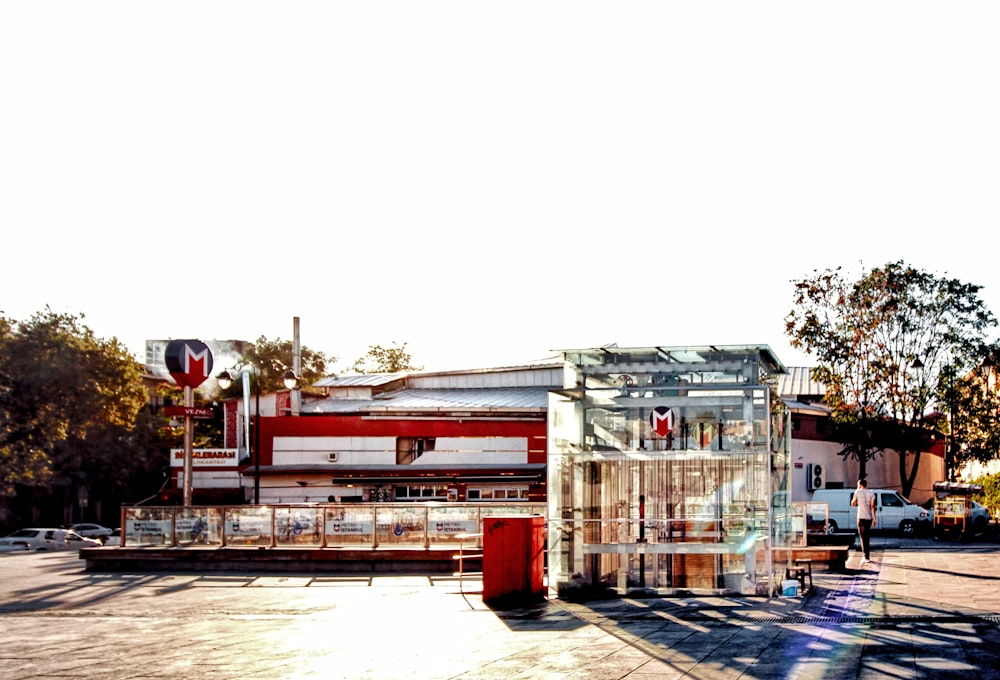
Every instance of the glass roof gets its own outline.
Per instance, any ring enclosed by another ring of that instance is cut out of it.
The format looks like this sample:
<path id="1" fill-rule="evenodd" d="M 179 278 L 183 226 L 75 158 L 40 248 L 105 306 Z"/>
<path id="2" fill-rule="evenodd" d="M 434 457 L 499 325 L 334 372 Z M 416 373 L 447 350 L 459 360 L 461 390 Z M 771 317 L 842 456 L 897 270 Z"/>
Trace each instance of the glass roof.
<path id="1" fill-rule="evenodd" d="M 596 348 L 560 350 L 565 360 L 583 367 L 602 365 L 606 366 L 625 363 L 684 364 L 688 365 L 707 364 L 740 360 L 753 356 L 769 374 L 786 374 L 787 370 L 768 345 L 728 345 L 682 346 L 624 347 L 610 345 Z"/>

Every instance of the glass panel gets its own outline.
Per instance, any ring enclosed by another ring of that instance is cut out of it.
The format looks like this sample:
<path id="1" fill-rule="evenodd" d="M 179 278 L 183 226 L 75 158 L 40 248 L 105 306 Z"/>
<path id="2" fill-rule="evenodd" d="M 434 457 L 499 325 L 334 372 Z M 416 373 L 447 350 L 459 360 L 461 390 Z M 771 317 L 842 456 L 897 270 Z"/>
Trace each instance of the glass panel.
<path id="1" fill-rule="evenodd" d="M 806 510 L 807 532 L 815 534 L 827 534 L 829 531 L 829 504 L 820 502 L 809 502 L 805 504 Z"/>
<path id="2" fill-rule="evenodd" d="M 373 506 L 348 505 L 350 506 L 325 507 L 325 514 L 326 545 L 333 547 L 348 545 L 372 545 L 374 540 L 374 510 Z"/>
<path id="3" fill-rule="evenodd" d="M 275 543 L 282 546 L 302 545 L 317 546 L 321 545 L 322 539 L 322 511 L 314 507 L 292 506 L 275 506 L 274 511 Z"/>
<path id="4" fill-rule="evenodd" d="M 474 506 L 458 505 L 450 505 L 446 506 L 431 506 L 427 508 L 428 518 L 428 539 L 432 545 L 440 545 L 455 544 L 459 542 L 455 535 L 470 533 L 480 533 L 481 529 L 478 508 Z M 469 545 L 467 539 L 464 544 Z"/>
<path id="5" fill-rule="evenodd" d="M 271 546 L 273 539 L 273 516 L 272 509 L 268 506 L 238 506 L 226 508 L 224 527 L 226 545 L 232 546 Z"/>
<path id="6" fill-rule="evenodd" d="M 173 508 L 125 508 L 125 525 L 123 529 L 123 545 L 134 546 L 152 546 L 173 545 L 173 522 L 172 518 Z"/>
<path id="7" fill-rule="evenodd" d="M 384 505 L 376 509 L 376 545 L 380 546 L 389 545 L 411 545 L 424 546 L 426 539 L 426 511 L 423 506 L 415 505 L 402 506 Z"/>
<path id="8" fill-rule="evenodd" d="M 178 545 L 192 546 L 201 545 L 222 545 L 222 517 L 221 508 L 215 507 L 196 507 L 187 509 L 181 508 L 175 513 L 175 529 Z"/>

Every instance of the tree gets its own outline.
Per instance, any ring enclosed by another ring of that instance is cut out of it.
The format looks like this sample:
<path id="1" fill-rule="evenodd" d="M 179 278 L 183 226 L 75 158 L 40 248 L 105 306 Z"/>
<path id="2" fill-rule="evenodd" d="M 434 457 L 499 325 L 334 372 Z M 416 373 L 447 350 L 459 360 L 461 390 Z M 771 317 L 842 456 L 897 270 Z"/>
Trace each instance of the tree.
<path id="1" fill-rule="evenodd" d="M 47 309 L 22 322 L 0 319 L 0 441 L 0 497 L 13 497 L 18 486 L 43 487 L 64 475 L 63 463 L 69 449 L 83 456 L 89 443 L 122 436 L 133 428 L 137 414 L 147 401 L 141 380 L 142 368 L 116 339 L 99 339 L 81 322 L 82 316 L 55 313 Z M 77 465 L 79 481 L 99 483 L 104 480 L 84 479 L 94 455 L 100 456 L 105 449 L 99 447 L 87 453 L 87 461 Z"/>
<path id="2" fill-rule="evenodd" d="M 399 345 L 393 340 L 393 347 L 385 348 L 379 345 L 371 345 L 366 355 L 357 359 L 350 368 L 351 372 L 364 374 L 379 373 L 392 373 L 412 371 L 420 371 L 424 367 L 412 365 L 412 356 L 405 351 L 407 343 Z"/>
<path id="3" fill-rule="evenodd" d="M 997 323 L 978 295 L 981 287 L 921 271 L 898 261 L 867 271 L 852 281 L 838 269 L 815 272 L 813 276 L 794 283 L 793 308 L 785 318 L 786 332 L 795 346 L 818 358 L 813 377 L 827 384 L 832 417 L 844 447 L 842 455 L 857 458 L 863 476 L 867 460 L 890 449 L 897 451 L 900 478 L 904 494 L 909 494 L 917 473 L 921 454 L 948 426 L 932 409 L 946 393 L 948 375 L 964 375 L 991 355 L 986 333 Z M 987 418 L 986 411 L 970 411 L 964 416 L 972 419 Z"/>
<path id="4" fill-rule="evenodd" d="M 259 387 L 262 393 L 274 392 L 286 389 L 283 381 L 285 373 L 293 367 L 293 341 L 277 339 L 272 341 L 261 335 L 256 342 L 248 344 L 244 352 L 245 361 L 261 371 Z M 335 362 L 337 358 L 328 358 L 323 352 L 315 351 L 303 346 L 300 350 L 301 368 L 300 383 L 305 387 L 325 377 L 328 363 Z M 242 389 L 237 381 L 232 387 L 222 391 L 224 397 L 240 396 Z"/>
<path id="5" fill-rule="evenodd" d="M 1000 509 L 1000 474 L 986 475 L 972 480 L 969 483 L 983 485 L 983 490 L 982 494 L 977 494 L 971 497 L 985 506 L 990 510 L 990 514 L 995 516 L 998 509 Z"/>
<path id="6" fill-rule="evenodd" d="M 939 402 L 948 415 L 948 445 L 946 470 L 951 481 L 955 471 L 970 462 L 986 463 L 995 459 L 1000 448 L 1000 392 L 997 388 L 996 364 L 998 355 L 994 350 L 985 362 L 966 375 L 958 375 L 952 367 L 947 367 L 942 375 L 941 395 Z"/>

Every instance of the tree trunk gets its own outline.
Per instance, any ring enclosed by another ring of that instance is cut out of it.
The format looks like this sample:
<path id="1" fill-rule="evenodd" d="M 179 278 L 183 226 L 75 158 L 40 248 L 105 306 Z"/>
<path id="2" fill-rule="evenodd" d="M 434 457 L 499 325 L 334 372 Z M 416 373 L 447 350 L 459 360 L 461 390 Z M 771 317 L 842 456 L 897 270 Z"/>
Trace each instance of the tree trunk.
<path id="1" fill-rule="evenodd" d="M 898 451 L 899 469 L 899 473 L 903 496 L 908 498 L 912 490 L 918 471 L 921 453 L 920 451 L 910 452 Z M 914 462 L 908 474 L 906 467 L 906 460 L 909 453 L 913 453 Z"/>

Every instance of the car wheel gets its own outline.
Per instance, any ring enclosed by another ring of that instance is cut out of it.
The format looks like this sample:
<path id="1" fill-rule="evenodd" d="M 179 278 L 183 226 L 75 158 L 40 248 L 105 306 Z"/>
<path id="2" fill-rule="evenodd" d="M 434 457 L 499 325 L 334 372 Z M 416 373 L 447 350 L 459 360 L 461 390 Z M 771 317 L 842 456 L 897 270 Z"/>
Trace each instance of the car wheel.
<path id="1" fill-rule="evenodd" d="M 828 533 L 833 534 L 831 533 L 836 533 L 838 529 L 838 527 L 837 523 L 833 520 L 829 520 L 828 523 Z"/>
<path id="2" fill-rule="evenodd" d="M 916 527 L 915 523 L 911 520 L 903 520 L 899 526 L 901 533 L 907 536 L 913 536 L 916 532 Z"/>

